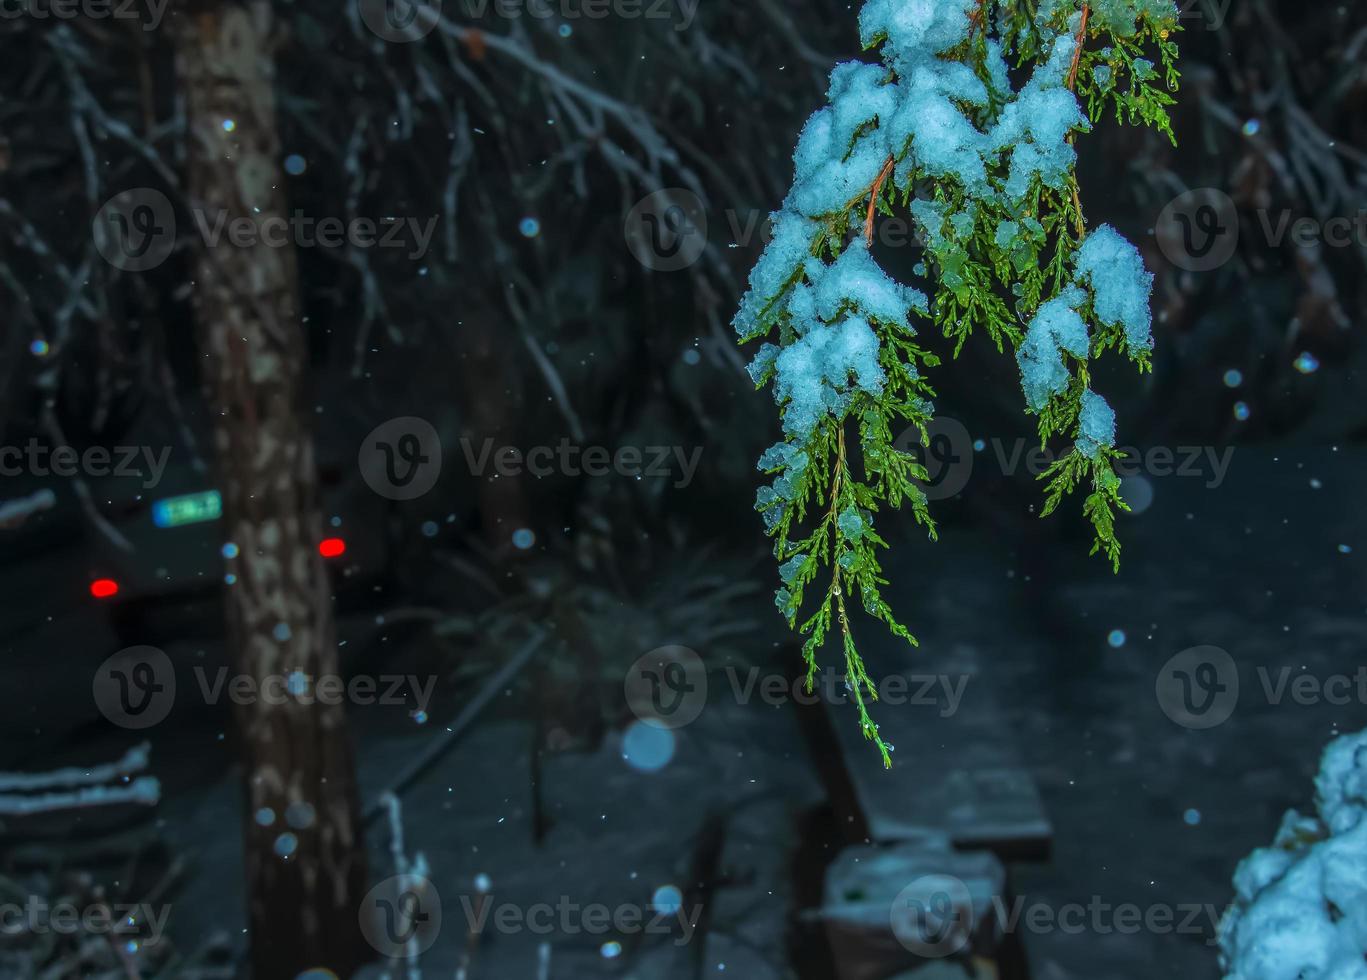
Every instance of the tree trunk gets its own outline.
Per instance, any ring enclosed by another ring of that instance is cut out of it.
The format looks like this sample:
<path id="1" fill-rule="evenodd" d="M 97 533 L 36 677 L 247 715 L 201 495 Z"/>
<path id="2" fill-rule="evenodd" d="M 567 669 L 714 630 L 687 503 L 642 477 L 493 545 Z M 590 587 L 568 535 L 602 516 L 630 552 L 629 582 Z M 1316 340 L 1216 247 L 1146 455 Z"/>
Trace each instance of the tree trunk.
<path id="1" fill-rule="evenodd" d="M 225 538 L 238 549 L 227 568 L 237 579 L 227 590 L 228 636 L 234 673 L 251 678 L 261 691 L 270 678 L 296 683 L 339 672 L 327 576 L 316 546 L 322 531 L 314 457 L 299 385 L 305 361 L 293 244 L 235 246 L 225 239 L 198 252 L 194 295 L 223 501 Z M 254 980 L 292 979 L 309 968 L 325 968 L 345 979 L 366 959 L 358 916 L 367 876 L 345 707 L 286 697 L 234 706 L 245 784 L 244 838 Z M 259 223 L 285 215 L 275 111 L 271 16 L 268 3 L 190 3 L 176 30 L 179 82 L 188 107 L 190 206 L 211 230 L 220 216 Z"/>

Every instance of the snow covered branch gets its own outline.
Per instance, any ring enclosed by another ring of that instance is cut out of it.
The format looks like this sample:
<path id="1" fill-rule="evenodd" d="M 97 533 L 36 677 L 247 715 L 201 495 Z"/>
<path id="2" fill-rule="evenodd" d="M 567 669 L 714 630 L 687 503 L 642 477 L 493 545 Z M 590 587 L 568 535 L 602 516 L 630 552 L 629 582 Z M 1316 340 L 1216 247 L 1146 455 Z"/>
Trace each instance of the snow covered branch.
<path id="1" fill-rule="evenodd" d="M 1046 514 L 1084 478 L 1093 484 L 1084 508 L 1096 531 L 1096 550 L 1118 562 L 1113 512 L 1124 508 L 1114 467 L 1115 414 L 1090 385 L 1090 361 L 1113 348 L 1147 371 L 1152 343 L 1149 298 L 1153 281 L 1135 247 L 1107 225 L 1088 232 L 1081 207 L 1073 140 L 1106 110 L 1172 135 L 1166 111 L 1175 87 L 1177 8 L 1167 0 L 1047 1 L 1039 5 L 1001 0 L 951 0 L 941 3 L 866 0 L 859 15 L 860 38 L 882 61 L 837 64 L 830 76 L 829 105 L 811 116 L 796 143 L 794 184 L 773 218 L 773 237 L 754 268 L 733 327 L 742 342 L 768 337 L 749 368 L 756 385 L 772 382 L 785 439 L 762 457 L 759 469 L 777 477 L 756 499 L 782 566 L 777 605 L 802 635 L 810 680 L 831 625 L 839 621 L 845 664 L 865 734 L 891 763 L 861 694 L 877 697 L 854 645 L 845 600 L 852 596 L 901 638 L 915 642 L 884 600 L 873 514 L 908 499 L 918 522 L 935 534 L 924 491 L 925 468 L 892 444 L 908 425 L 924 434 L 935 412 L 928 374 L 941 360 L 918 340 L 918 322 L 931 321 L 959 352 L 975 330 L 1015 350 L 1029 413 L 1037 415 L 1040 440 L 1063 434 L 1075 447 L 1050 470 Z M 926 289 L 896 282 L 879 265 L 872 252 L 875 217 L 908 206 L 927 253 L 914 270 Z M 805 592 L 825 566 L 831 579 L 814 614 L 798 625 Z M 845 429 L 857 425 L 864 479 L 855 477 Z M 1011 62 L 1034 66 L 1019 90 L 1010 79 Z M 1159 52 L 1161 70 L 1138 54 L 1146 45 Z M 810 510 L 822 515 L 815 529 L 799 528 Z"/>
<path id="2" fill-rule="evenodd" d="M 92 807 L 132 804 L 151 806 L 160 802 L 160 783 L 155 777 L 136 775 L 147 769 L 150 761 L 150 745 L 144 743 L 131 749 L 120 759 L 115 762 L 87 768 L 71 767 L 40 773 L 0 773 L 0 816 L 15 817 Z"/>
<path id="3" fill-rule="evenodd" d="M 1271 846 L 1257 850 L 1240 864 L 1235 875 L 1236 902 L 1221 923 L 1219 937 L 1227 980 L 1307 980 L 1311 978 L 1349 980 L 1367 975 L 1367 796 L 1367 732 L 1337 737 L 1325 750 L 1316 782 L 1317 815 L 1307 816 L 1288 810 Z"/>

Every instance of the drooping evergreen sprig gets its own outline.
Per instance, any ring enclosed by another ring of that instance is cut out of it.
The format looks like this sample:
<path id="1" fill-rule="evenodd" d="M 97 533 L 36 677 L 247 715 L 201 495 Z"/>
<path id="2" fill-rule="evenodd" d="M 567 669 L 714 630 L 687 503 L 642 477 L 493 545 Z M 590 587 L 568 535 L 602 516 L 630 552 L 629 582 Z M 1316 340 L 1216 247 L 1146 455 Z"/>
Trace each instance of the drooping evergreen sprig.
<path id="1" fill-rule="evenodd" d="M 1074 446 L 1046 472 L 1046 516 L 1080 485 L 1091 484 L 1082 511 L 1095 529 L 1094 547 L 1119 567 L 1114 512 L 1125 509 L 1114 468 L 1114 412 L 1091 388 L 1090 362 L 1111 349 L 1129 358 L 1142 373 L 1151 367 L 1151 279 L 1133 246 L 1107 225 L 1088 231 L 1075 170 L 1074 139 L 1107 114 L 1173 135 L 1167 112 L 1175 92 L 1177 10 L 1170 0 L 866 0 L 859 16 L 862 40 L 881 60 L 841 64 L 832 71 L 829 104 L 809 120 L 797 145 L 795 185 L 773 220 L 774 236 L 756 265 L 735 324 L 741 342 L 766 338 L 749 369 L 758 387 L 772 382 L 785 438 L 766 452 L 759 467 L 775 479 L 756 498 L 781 567 L 777 606 L 802 637 L 809 691 L 830 629 L 839 626 L 846 676 L 863 731 L 890 766 L 890 752 L 867 708 L 878 695 L 854 641 L 849 612 L 854 601 L 898 637 L 917 643 L 886 602 L 878 551 L 888 545 L 872 528 L 879 508 L 909 502 L 916 521 L 935 537 L 922 464 L 894 444 L 909 427 L 926 439 L 936 394 L 927 376 L 941 360 L 918 343 L 918 325 L 931 324 L 947 338 L 956 357 L 975 332 L 1016 356 L 1026 400 L 1041 439 L 1070 438 Z M 891 280 L 871 256 L 876 215 L 910 211 L 926 250 L 915 271 L 925 290 Z"/>

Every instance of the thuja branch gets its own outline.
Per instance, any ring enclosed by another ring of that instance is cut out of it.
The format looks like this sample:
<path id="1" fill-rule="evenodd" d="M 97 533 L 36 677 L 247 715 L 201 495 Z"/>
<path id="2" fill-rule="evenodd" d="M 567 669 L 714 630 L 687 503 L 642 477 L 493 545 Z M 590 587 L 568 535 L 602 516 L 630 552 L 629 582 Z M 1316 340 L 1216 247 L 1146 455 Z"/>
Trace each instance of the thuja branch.
<path id="1" fill-rule="evenodd" d="M 759 462 L 774 479 L 756 498 L 780 564 L 779 608 L 803 635 L 809 685 L 834 617 L 839 621 L 847 684 L 854 694 L 863 731 L 891 761 L 864 702 L 875 692 L 854 642 L 847 601 L 854 596 L 896 636 L 915 643 L 884 599 L 878 553 L 888 545 L 872 529 L 878 509 L 910 501 L 914 517 L 933 537 L 935 528 L 919 485 L 927 476 L 914 458 L 894 447 L 896 436 L 909 427 L 923 434 L 935 412 L 930 372 L 941 363 L 917 342 L 918 329 L 937 328 L 958 353 L 975 332 L 1016 355 L 1025 402 L 1041 440 L 1067 438 L 1073 445 L 1047 474 L 1046 514 L 1084 481 L 1092 487 L 1082 509 L 1095 531 L 1094 549 L 1118 562 L 1113 512 L 1123 508 L 1114 471 L 1115 413 L 1091 387 L 1089 362 L 1113 350 L 1147 371 L 1151 348 L 1150 277 L 1134 247 L 1107 225 L 1087 231 L 1076 177 L 1074 139 L 1105 112 L 1172 134 L 1166 111 L 1175 85 L 1177 8 L 1165 0 L 943 0 L 916 16 L 902 0 L 865 0 L 859 19 L 862 41 L 880 60 L 843 63 L 832 71 L 828 105 L 812 116 L 797 143 L 794 186 L 773 220 L 773 237 L 755 267 L 734 324 L 742 342 L 766 337 L 749 369 L 757 386 L 772 383 L 785 435 Z M 872 257 L 876 217 L 900 206 L 909 211 L 926 245 L 915 286 L 892 280 Z M 830 582 L 814 613 L 797 625 L 806 587 L 826 568 Z M 858 468 L 846 440 L 846 428 L 858 432 Z M 1029 71 L 1019 89 L 1010 82 L 1010 67 Z M 1162 71 L 1141 55 L 1154 50 Z"/>

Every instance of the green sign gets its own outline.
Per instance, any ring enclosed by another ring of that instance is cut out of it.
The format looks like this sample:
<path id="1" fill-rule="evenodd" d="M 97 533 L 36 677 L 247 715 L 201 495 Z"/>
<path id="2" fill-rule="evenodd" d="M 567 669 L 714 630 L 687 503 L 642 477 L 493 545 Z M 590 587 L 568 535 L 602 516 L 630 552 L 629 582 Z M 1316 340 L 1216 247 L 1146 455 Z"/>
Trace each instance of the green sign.
<path id="1" fill-rule="evenodd" d="M 164 499 L 154 502 L 152 510 L 153 523 L 160 528 L 168 528 L 216 520 L 222 516 L 222 503 L 220 494 L 216 489 L 202 492 Z"/>

